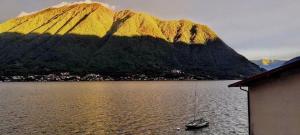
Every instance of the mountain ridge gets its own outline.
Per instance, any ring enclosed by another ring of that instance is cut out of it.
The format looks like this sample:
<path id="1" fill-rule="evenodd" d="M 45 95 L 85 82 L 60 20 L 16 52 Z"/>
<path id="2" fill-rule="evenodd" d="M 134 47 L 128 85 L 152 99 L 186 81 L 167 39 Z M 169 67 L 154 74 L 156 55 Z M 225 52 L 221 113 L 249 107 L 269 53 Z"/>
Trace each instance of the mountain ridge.
<path id="1" fill-rule="evenodd" d="M 71 34 L 95 35 L 101 37 L 107 36 L 106 34 L 121 36 L 151 36 L 161 38 L 171 42 L 181 42 L 199 44 L 205 44 L 206 40 L 214 40 L 218 36 L 207 25 L 197 24 L 187 20 L 171 21 L 164 21 L 145 13 L 128 10 L 124 10 L 115 12 L 97 3 L 88 4 L 82 3 L 84 4 L 78 4 L 65 6 L 58 8 L 49 8 L 31 15 L 20 17 L 16 19 L 12 19 L 4 23 L 0 24 L 0 33 L 5 32 L 13 32 L 25 34 L 34 33 L 42 34 L 49 33 L 53 35 L 58 34 L 58 35 Z M 91 19 L 94 24 L 90 24 L 91 21 L 85 21 Z M 27 21 L 31 19 L 30 23 Z M 60 19 L 63 18 L 63 21 Z"/>
<path id="2" fill-rule="evenodd" d="M 271 70 L 278 67 L 282 66 L 285 62 L 288 62 L 285 60 L 276 60 L 264 58 L 264 59 L 257 60 L 253 60 L 251 61 L 262 68 L 266 69 L 267 70 Z"/>
<path id="3" fill-rule="evenodd" d="M 9 20 L 0 25 L 0 62 L 3 63 L 0 67 L 0 74 L 20 74 L 24 73 L 31 74 L 42 73 L 63 72 L 85 73 L 128 74 L 144 73 L 153 74 L 165 74 L 174 69 L 180 70 L 185 73 L 203 78 L 228 79 L 235 79 L 244 78 L 264 71 L 236 52 L 222 41 L 207 25 L 197 24 L 187 20 L 171 21 L 164 21 L 145 13 L 134 12 L 130 10 L 114 11 L 106 7 L 96 3 L 88 4 L 84 3 L 46 9 L 31 15 L 21 17 Z"/>

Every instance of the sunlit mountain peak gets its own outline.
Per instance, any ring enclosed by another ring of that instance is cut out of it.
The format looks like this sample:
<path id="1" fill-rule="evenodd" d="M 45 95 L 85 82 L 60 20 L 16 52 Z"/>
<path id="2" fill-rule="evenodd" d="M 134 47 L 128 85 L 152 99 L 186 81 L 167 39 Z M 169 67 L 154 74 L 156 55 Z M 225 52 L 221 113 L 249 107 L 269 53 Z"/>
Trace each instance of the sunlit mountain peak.
<path id="1" fill-rule="evenodd" d="M 262 64 L 264 65 L 268 65 L 272 63 L 272 60 L 270 58 L 266 58 L 266 57 L 262 59 Z"/>

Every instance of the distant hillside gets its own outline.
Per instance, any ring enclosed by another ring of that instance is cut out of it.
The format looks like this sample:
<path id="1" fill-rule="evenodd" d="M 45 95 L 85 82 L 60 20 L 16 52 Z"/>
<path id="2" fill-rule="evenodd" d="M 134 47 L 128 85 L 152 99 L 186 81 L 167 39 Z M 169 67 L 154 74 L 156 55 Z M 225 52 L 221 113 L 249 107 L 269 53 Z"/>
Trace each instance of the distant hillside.
<path id="1" fill-rule="evenodd" d="M 247 77 L 262 72 L 260 68 L 237 53 L 223 42 L 208 26 L 201 24 L 197 24 L 187 20 L 171 21 L 164 21 L 150 15 L 129 10 L 118 11 L 116 12 L 98 3 L 81 3 L 49 8 L 33 14 L 12 19 L 0 24 L 0 68 L 0 74 L 39 74 L 65 71 L 75 73 L 94 73 L 117 74 L 133 74 L 137 73 L 154 74 L 164 74 L 176 69 L 185 73 L 206 78 L 225 79 L 235 79 Z"/>
<path id="2" fill-rule="evenodd" d="M 292 63 L 298 61 L 300 61 L 300 56 L 298 56 L 284 63 L 284 65 Z"/>
<path id="3" fill-rule="evenodd" d="M 265 70 L 270 70 L 278 67 L 283 65 L 286 61 L 282 60 L 274 60 L 266 59 L 263 59 L 259 60 L 253 60 L 252 62 L 256 64 L 262 68 L 267 69 Z"/>

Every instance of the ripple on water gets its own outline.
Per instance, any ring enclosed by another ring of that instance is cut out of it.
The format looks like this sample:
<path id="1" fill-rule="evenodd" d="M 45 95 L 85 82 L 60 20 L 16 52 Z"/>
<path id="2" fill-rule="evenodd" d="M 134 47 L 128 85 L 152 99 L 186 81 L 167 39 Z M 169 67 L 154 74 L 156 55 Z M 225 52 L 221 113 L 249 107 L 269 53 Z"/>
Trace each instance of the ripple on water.
<path id="1" fill-rule="evenodd" d="M 247 135 L 247 114 L 246 93 L 237 89 L 230 89 L 226 87 L 233 81 L 197 81 L 193 82 L 94 82 L 64 83 L 1 83 L 0 88 L 0 134 L 98 134 L 102 135 L 119 134 L 146 134 L 199 135 Z M 210 127 L 197 131 L 185 131 L 184 126 L 188 121 L 193 119 L 194 113 L 194 91 L 197 90 L 197 116 L 205 117 L 210 123 Z"/>

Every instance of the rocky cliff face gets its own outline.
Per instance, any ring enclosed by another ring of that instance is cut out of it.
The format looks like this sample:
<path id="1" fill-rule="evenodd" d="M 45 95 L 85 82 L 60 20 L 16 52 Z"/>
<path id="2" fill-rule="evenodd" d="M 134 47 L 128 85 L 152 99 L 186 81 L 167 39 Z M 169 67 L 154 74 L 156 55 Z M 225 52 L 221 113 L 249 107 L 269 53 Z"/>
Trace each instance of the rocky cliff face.
<path id="1" fill-rule="evenodd" d="M 161 74 L 176 69 L 181 70 L 186 73 L 201 76 L 208 76 L 214 78 L 225 79 L 246 77 L 258 73 L 262 71 L 259 67 L 252 63 L 229 47 L 207 26 L 202 24 L 197 24 L 187 20 L 173 21 L 164 21 L 145 13 L 141 13 L 125 10 L 116 12 L 98 3 L 91 3 L 89 4 L 81 3 L 46 9 L 37 13 L 9 20 L 0 25 L 0 74 L 25 73 L 38 73 L 66 71 L 80 73 L 84 72 L 111 73 L 129 74 L 138 73 Z"/>

